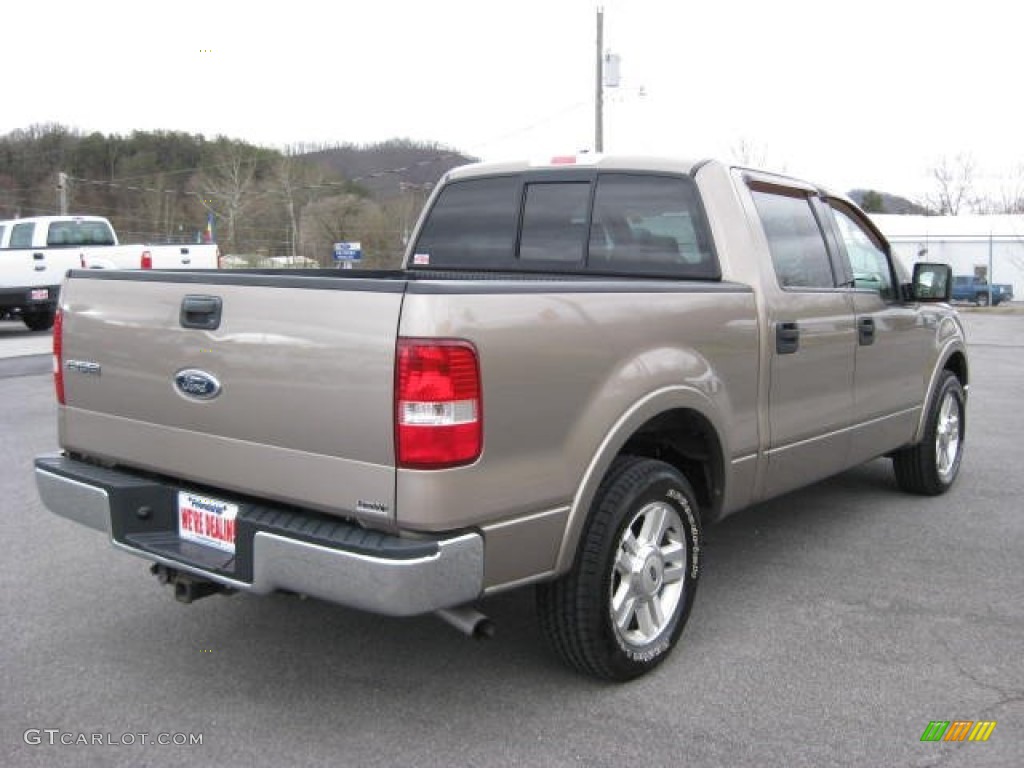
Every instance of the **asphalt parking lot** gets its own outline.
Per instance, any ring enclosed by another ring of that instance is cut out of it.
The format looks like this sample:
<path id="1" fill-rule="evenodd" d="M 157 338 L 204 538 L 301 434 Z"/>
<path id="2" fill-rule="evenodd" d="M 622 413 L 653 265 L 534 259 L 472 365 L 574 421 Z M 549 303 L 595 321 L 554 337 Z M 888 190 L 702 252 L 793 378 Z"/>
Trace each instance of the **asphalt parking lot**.
<path id="1" fill-rule="evenodd" d="M 114 551 L 102 536 L 49 514 L 37 500 L 31 469 L 33 455 L 57 449 L 47 334 L 29 334 L 13 323 L 0 322 L 0 420 L 0 522 L 3 632 L 0 641 L 0 763 L 4 766 L 98 765 L 563 766 L 1024 766 L 1024 407 L 1024 313 L 965 312 L 972 357 L 967 449 L 959 482 L 948 495 L 932 500 L 898 493 L 887 461 L 880 460 L 734 516 L 706 531 L 706 565 L 693 614 L 678 650 L 655 674 L 621 687 L 591 682 L 564 669 L 544 645 L 528 591 L 493 598 L 482 606 L 498 626 L 496 638 L 482 643 L 467 640 L 434 618 L 388 620 L 298 598 L 214 597 L 185 607 L 149 575 L 145 562 Z M 937 720 L 996 721 L 988 742 L 922 743 L 927 724 Z M 143 744 L 140 735 L 174 741 L 201 735 L 202 744 Z"/>

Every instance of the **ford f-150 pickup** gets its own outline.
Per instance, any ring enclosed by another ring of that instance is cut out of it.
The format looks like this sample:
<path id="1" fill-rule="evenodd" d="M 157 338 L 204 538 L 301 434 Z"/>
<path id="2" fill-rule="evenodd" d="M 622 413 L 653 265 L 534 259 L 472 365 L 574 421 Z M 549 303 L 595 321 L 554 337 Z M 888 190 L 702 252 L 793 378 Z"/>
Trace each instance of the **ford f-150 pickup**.
<path id="1" fill-rule="evenodd" d="M 476 164 L 448 172 L 430 197 L 400 271 L 71 272 L 62 291 L 54 347 L 61 452 L 36 458 L 36 479 L 42 501 L 55 513 L 103 532 L 117 549 L 137 555 L 185 602 L 219 591 L 292 592 L 387 615 L 438 614 L 471 633 L 489 630 L 478 601 L 503 591 L 535 584 L 541 625 L 558 655 L 581 672 L 616 681 L 633 678 L 660 664 L 675 645 L 691 612 L 703 560 L 701 528 L 739 509 L 883 456 L 891 457 L 899 487 L 918 494 L 939 495 L 955 483 L 964 447 L 968 360 L 962 324 L 948 303 L 951 279 L 945 265 L 919 264 L 906 276 L 877 229 L 850 201 L 803 181 L 714 162 L 582 155 L 538 163 Z"/>
<path id="2" fill-rule="evenodd" d="M 73 268 L 104 269 L 214 269 L 218 267 L 219 252 L 216 244 L 158 245 L 119 245 L 117 236 L 108 220 L 97 216 L 41 216 L 0 222 L 0 311 L 17 312 L 30 330 L 46 330 L 52 327 L 61 281 L 67 270 Z"/>

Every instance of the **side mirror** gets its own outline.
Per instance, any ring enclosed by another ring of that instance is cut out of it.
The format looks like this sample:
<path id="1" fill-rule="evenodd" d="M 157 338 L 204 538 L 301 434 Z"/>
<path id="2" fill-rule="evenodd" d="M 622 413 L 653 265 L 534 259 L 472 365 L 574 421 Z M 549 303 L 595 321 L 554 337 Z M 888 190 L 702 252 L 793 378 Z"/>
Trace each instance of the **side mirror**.
<path id="1" fill-rule="evenodd" d="M 920 262 L 914 265 L 912 282 L 909 288 L 909 299 L 918 302 L 948 302 L 951 296 L 952 286 L 952 270 L 950 266 L 945 264 Z"/>

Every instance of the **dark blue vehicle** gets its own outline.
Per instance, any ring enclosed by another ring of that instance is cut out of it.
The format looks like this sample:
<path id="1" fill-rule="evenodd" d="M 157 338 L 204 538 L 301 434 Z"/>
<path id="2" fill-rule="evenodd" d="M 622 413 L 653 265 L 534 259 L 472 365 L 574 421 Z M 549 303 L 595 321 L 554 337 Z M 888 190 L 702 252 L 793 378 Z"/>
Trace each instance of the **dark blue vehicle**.
<path id="1" fill-rule="evenodd" d="M 996 305 L 1013 300 L 1013 286 L 1008 284 L 989 284 L 985 279 L 974 276 L 968 275 L 964 276 L 955 276 L 951 297 L 953 301 L 960 301 L 973 303 L 980 306 Z"/>

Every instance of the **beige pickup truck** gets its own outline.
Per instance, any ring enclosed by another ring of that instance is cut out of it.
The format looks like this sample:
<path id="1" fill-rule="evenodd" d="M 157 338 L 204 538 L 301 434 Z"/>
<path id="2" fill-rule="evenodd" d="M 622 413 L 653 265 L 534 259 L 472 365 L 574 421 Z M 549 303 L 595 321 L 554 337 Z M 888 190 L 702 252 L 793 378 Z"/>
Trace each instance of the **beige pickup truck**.
<path id="1" fill-rule="evenodd" d="M 55 513 L 106 533 L 114 547 L 153 562 L 152 569 L 185 602 L 219 591 L 298 593 L 389 616 L 436 613 L 473 634 L 491 630 L 478 601 L 505 590 L 535 585 L 541 625 L 559 656 L 580 671 L 606 679 L 629 680 L 657 666 L 675 646 L 691 611 L 702 563 L 701 529 L 731 512 L 886 455 L 903 490 L 932 495 L 946 491 L 957 477 L 963 449 L 968 368 L 963 329 L 948 300 L 951 281 L 948 266 L 919 263 L 908 276 L 872 223 L 848 200 L 796 179 L 706 161 L 580 156 L 539 163 L 471 165 L 447 173 L 425 208 L 401 271 L 71 272 L 63 287 L 54 338 L 60 453 L 36 458 L 40 498 Z"/>

